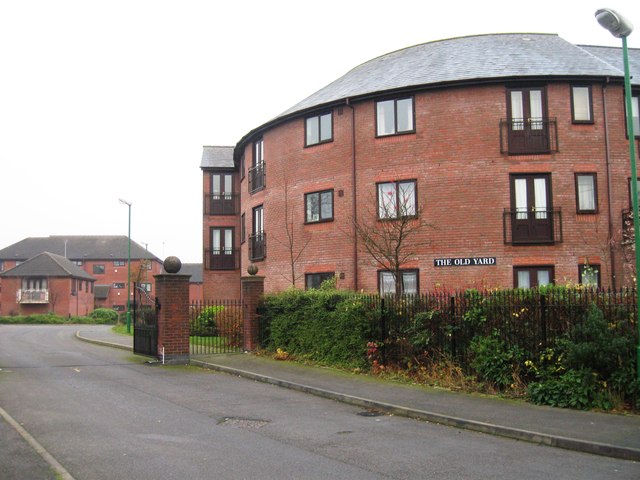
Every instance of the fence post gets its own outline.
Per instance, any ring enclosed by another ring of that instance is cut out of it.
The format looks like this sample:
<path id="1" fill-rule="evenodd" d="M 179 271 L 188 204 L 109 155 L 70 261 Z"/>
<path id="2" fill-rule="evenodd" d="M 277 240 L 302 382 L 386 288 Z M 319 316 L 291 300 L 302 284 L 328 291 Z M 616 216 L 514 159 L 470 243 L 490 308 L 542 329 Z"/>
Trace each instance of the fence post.
<path id="1" fill-rule="evenodd" d="M 243 307 L 243 349 L 246 351 L 253 351 L 260 347 L 260 324 L 259 315 L 257 312 L 258 305 L 264 294 L 264 276 L 249 275 L 241 277 L 241 299 Z"/>
<path id="2" fill-rule="evenodd" d="M 380 302 L 380 318 L 381 338 L 380 340 L 382 345 L 380 346 L 381 352 L 383 366 L 387 364 L 387 354 L 386 350 L 387 338 L 387 331 L 386 320 L 387 312 L 386 308 L 385 299 L 381 297 Z"/>
<path id="3" fill-rule="evenodd" d="M 542 342 L 545 348 L 547 347 L 547 313 L 546 296 L 543 292 L 540 296 L 540 318 L 541 324 Z"/>
<path id="4" fill-rule="evenodd" d="M 456 340 L 456 297 L 453 295 L 451 295 L 450 300 L 450 307 L 451 329 L 451 346 L 452 358 L 455 358 L 457 353 Z"/>

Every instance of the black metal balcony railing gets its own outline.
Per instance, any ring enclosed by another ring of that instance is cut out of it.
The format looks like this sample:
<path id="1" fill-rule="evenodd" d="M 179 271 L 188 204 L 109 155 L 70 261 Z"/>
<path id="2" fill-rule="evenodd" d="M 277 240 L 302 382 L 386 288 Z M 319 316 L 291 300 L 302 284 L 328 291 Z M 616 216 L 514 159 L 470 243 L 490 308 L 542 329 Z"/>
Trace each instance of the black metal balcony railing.
<path id="1" fill-rule="evenodd" d="M 265 185 L 266 178 L 265 171 L 265 164 L 266 163 L 262 162 L 249 169 L 248 174 L 248 184 L 249 192 L 252 193 L 264 189 Z"/>
<path id="2" fill-rule="evenodd" d="M 17 302 L 21 304 L 44 304 L 49 303 L 49 290 L 43 290 L 21 289 L 17 291 Z"/>
<path id="3" fill-rule="evenodd" d="M 235 215 L 239 213 L 240 198 L 239 194 L 219 193 L 215 193 L 211 194 L 205 194 L 204 199 L 204 211 L 205 215 Z"/>
<path id="4" fill-rule="evenodd" d="M 266 233 L 260 233 L 249 236 L 249 260 L 253 261 L 262 260 L 266 257 Z"/>
<path id="5" fill-rule="evenodd" d="M 516 118 L 514 119 L 501 119 L 500 124 L 500 149 L 501 153 L 507 153 L 510 155 L 533 154 L 546 154 L 559 151 L 556 118 Z"/>
<path id="6" fill-rule="evenodd" d="M 205 252 L 205 270 L 235 270 L 240 268 L 239 261 L 240 255 L 238 249 L 226 250 L 228 249 L 207 249 Z"/>
<path id="7" fill-rule="evenodd" d="M 503 213 L 503 221 L 504 243 L 513 245 L 550 244 L 561 243 L 563 239 L 561 209 L 547 209 L 533 208 L 525 211 L 519 210 L 516 211 L 505 209 Z"/>

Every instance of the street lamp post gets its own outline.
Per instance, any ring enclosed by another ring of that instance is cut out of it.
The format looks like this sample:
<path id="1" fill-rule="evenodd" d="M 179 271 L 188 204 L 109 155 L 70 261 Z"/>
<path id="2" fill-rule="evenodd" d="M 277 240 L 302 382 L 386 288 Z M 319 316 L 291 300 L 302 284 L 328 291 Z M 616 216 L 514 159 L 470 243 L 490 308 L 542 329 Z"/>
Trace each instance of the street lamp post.
<path id="1" fill-rule="evenodd" d="M 635 138 L 633 126 L 632 98 L 627 43 L 627 36 L 631 34 L 634 28 L 631 22 L 612 9 L 598 9 L 595 14 L 597 20 L 601 26 L 609 31 L 614 37 L 622 39 L 624 71 L 624 80 L 625 92 L 627 133 L 629 140 L 629 149 L 631 169 L 631 182 L 633 215 L 636 280 L 636 296 L 637 314 L 636 319 L 638 331 L 637 362 L 637 377 L 640 378 L 640 286 L 637 279 L 640 274 L 640 229 L 638 199 L 638 186 L 636 165 Z"/>
<path id="2" fill-rule="evenodd" d="M 131 333 L 131 311 L 130 306 L 131 290 L 130 286 L 131 272 L 131 209 L 132 203 L 120 198 L 119 202 L 128 206 L 128 247 L 127 270 L 127 302 L 126 325 L 126 329 L 127 333 Z"/>

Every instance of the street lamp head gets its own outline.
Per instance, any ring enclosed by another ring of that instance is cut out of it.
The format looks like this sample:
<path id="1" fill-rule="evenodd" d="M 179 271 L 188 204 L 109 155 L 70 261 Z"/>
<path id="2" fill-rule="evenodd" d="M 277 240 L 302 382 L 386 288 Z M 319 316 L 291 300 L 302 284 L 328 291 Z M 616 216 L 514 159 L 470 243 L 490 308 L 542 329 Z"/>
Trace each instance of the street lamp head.
<path id="1" fill-rule="evenodd" d="M 633 29 L 633 24 L 627 19 L 612 9 L 598 9 L 595 14 L 597 20 L 600 25 L 611 33 L 614 37 L 619 38 L 626 37 L 632 33 Z"/>
<path id="2" fill-rule="evenodd" d="M 121 198 L 119 198 L 119 202 L 128 206 L 131 207 L 131 202 L 129 202 Z"/>

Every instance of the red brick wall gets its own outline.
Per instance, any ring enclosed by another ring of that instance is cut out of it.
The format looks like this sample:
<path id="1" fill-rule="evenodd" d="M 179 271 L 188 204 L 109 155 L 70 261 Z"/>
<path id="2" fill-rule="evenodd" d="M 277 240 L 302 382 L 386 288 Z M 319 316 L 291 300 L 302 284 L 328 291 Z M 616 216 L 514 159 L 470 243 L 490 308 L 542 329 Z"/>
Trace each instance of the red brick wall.
<path id="1" fill-rule="evenodd" d="M 189 276 L 177 274 L 164 274 L 156 276 L 157 295 L 160 306 L 158 313 L 158 355 L 164 354 L 166 360 L 170 362 L 176 360 L 181 362 L 189 357 Z"/>
<path id="2" fill-rule="evenodd" d="M 240 249 L 241 240 L 240 223 L 240 216 L 228 215 L 203 215 L 203 229 L 202 233 L 203 243 L 203 276 L 202 299 L 206 300 L 227 299 L 240 299 L 240 273 L 242 270 L 242 262 L 244 257 L 240 256 L 240 268 L 236 270 L 208 270 L 205 255 L 205 251 L 211 249 L 211 227 L 232 227 L 234 230 L 234 249 Z M 211 193 L 211 176 L 212 172 L 209 170 L 203 170 L 203 192 L 206 195 Z M 235 172 L 233 187 L 235 192 L 240 192 L 240 181 L 239 174 Z M 246 190 L 246 180 L 243 184 Z"/>
<path id="3" fill-rule="evenodd" d="M 6 277 L 3 281 L 2 288 L 0 292 L 0 316 L 9 315 L 21 315 L 54 313 L 61 316 L 86 316 L 94 310 L 94 301 L 90 286 L 86 292 L 87 282 L 83 281 L 82 290 L 77 289 L 76 295 L 72 295 L 72 283 L 77 280 L 66 278 L 48 278 L 49 302 L 42 304 L 30 304 L 24 303 L 20 304 L 16 303 L 17 292 L 22 286 L 20 278 Z"/>
<path id="4" fill-rule="evenodd" d="M 513 287 L 513 265 L 554 265 L 556 284 L 578 282 L 578 264 L 588 259 L 590 263 L 600 262 L 602 286 L 612 286 L 614 270 L 616 287 L 631 283 L 621 246 L 621 209 L 628 207 L 629 157 L 624 125 L 623 86 L 612 83 L 605 88 L 593 83 L 594 124 L 576 125 L 571 122 L 570 83 L 548 83 L 546 89 L 549 118 L 556 118 L 559 151 L 544 155 L 509 156 L 500 152 L 500 120 L 507 117 L 507 90 L 503 84 L 442 89 L 415 94 L 416 134 L 375 138 L 375 102 L 370 100 L 355 104 L 353 112 L 347 105 L 333 109 L 334 140 L 330 143 L 304 149 L 304 118 L 294 119 L 263 132 L 266 168 L 266 189 L 249 196 L 246 179 L 241 183 L 242 207 L 250 234 L 252 208 L 263 203 L 267 238 L 267 257 L 257 264 L 265 280 L 266 292 L 282 290 L 292 285 L 285 206 L 293 217 L 294 253 L 305 247 L 296 263 L 296 286 L 304 287 L 304 273 L 333 271 L 344 276 L 338 279 L 338 287 L 378 291 L 377 268 L 360 244 L 358 251 L 357 273 L 354 269 L 354 242 L 350 220 L 353 214 L 352 141 L 352 117 L 355 113 L 356 161 L 356 208 L 358 219 L 375 221 L 376 182 L 407 179 L 417 179 L 418 204 L 422 207 L 422 218 L 431 225 L 413 239 L 425 244 L 406 267 L 420 268 L 420 291 L 439 288 L 492 287 Z M 510 208 L 510 173 L 550 173 L 553 206 L 562 210 L 563 242 L 552 245 L 514 246 L 503 242 L 503 210 Z M 304 225 L 304 193 L 334 188 L 334 222 Z M 599 212 L 595 215 L 576 215 L 575 172 L 597 173 Z M 434 268 L 434 258 L 473 257 L 496 257 L 496 266 Z M 205 292 L 214 281 L 221 287 L 229 285 L 227 276 L 205 276 Z M 610 147 L 610 177 L 606 176 L 605 103 Z M 245 149 L 246 164 L 251 162 L 251 143 Z M 608 179 L 611 186 L 611 206 L 606 195 Z M 248 247 L 243 244 L 242 259 L 248 258 Z M 609 234 L 609 221 L 612 226 L 612 239 Z"/>

